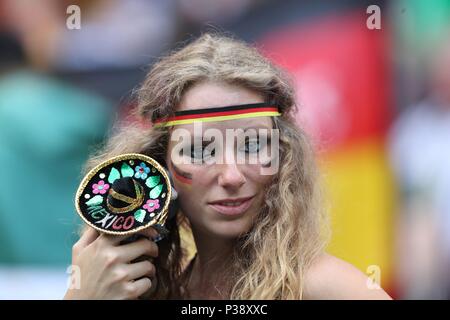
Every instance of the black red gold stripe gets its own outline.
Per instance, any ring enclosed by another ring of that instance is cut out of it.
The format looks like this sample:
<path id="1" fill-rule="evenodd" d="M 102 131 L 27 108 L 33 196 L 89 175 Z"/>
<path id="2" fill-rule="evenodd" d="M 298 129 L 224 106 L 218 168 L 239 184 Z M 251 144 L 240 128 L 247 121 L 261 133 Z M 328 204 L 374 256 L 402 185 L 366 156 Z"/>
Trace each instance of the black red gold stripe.
<path id="1" fill-rule="evenodd" d="M 281 115 L 277 106 L 265 103 L 257 103 L 255 104 L 248 104 L 231 106 L 189 110 L 175 112 L 175 116 L 163 119 L 157 119 L 154 123 L 155 127 L 176 125 L 179 124 L 187 124 L 195 122 L 202 122 L 221 121 L 263 116 L 277 116 Z"/>

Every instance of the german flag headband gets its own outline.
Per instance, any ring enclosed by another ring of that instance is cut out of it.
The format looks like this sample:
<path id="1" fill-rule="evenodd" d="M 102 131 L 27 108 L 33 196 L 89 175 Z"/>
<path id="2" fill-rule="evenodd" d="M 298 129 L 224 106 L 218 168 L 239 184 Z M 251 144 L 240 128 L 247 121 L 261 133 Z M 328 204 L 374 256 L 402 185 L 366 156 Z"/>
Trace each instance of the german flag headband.
<path id="1" fill-rule="evenodd" d="M 200 109 L 180 111 L 175 112 L 174 116 L 167 118 L 161 118 L 154 121 L 154 127 L 161 127 L 192 123 L 197 122 L 207 122 L 231 120 L 254 117 L 271 116 L 281 116 L 278 107 L 268 103 L 256 103 L 252 104 L 235 105 L 231 106 Z"/>

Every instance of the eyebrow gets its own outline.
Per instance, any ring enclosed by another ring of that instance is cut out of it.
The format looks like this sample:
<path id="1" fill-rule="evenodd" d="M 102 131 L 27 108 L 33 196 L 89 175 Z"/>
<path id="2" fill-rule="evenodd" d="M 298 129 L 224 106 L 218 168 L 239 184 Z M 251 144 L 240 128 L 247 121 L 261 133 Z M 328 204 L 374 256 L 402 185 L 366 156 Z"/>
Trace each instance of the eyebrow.
<path id="1" fill-rule="evenodd" d="M 248 129 L 253 129 L 257 132 L 256 133 L 258 137 L 259 135 L 258 129 L 263 129 L 270 130 L 273 128 L 268 128 L 267 126 L 264 126 L 260 127 L 252 127 L 240 128 L 238 129 L 243 129 L 244 132 L 242 133 L 237 136 L 246 135 Z M 209 138 L 210 139 L 206 138 L 202 135 L 203 136 L 191 136 L 191 143 L 196 139 L 201 139 L 203 144 L 208 143 L 209 143 L 212 141 L 213 141 L 214 136 Z M 267 139 L 270 139 L 270 133 L 267 137 Z"/>

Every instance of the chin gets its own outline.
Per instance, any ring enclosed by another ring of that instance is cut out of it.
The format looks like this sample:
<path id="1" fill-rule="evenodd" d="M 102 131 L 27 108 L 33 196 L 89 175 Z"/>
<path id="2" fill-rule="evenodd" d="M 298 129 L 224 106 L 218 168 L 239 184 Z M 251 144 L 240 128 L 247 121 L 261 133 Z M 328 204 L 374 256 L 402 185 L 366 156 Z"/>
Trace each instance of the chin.
<path id="1" fill-rule="evenodd" d="M 241 217 L 240 219 L 232 220 L 223 220 L 211 222 L 206 225 L 205 226 L 209 233 L 213 235 L 221 238 L 232 239 L 236 239 L 249 231 L 251 227 L 251 221 L 253 220 L 246 217 Z"/>

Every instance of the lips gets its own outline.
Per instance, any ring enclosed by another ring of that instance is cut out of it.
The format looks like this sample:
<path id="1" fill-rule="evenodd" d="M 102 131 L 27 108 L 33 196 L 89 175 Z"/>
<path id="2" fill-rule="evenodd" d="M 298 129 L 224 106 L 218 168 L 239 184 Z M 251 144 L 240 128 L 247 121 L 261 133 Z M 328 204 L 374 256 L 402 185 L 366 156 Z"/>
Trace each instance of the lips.
<path id="1" fill-rule="evenodd" d="M 241 198 L 233 198 L 223 199 L 214 201 L 207 204 L 220 214 L 229 215 L 238 215 L 243 213 L 251 206 L 254 196 L 249 197 Z"/>

